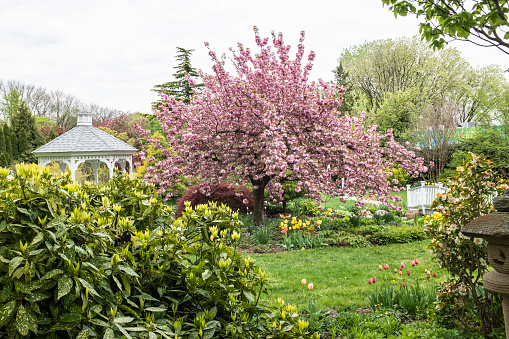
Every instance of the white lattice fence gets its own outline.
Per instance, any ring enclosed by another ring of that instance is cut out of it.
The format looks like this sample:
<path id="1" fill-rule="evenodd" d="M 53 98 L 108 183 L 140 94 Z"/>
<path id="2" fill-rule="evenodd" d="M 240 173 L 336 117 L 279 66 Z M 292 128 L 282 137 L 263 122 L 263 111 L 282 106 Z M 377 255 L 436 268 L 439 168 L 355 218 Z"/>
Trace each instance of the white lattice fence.
<path id="1" fill-rule="evenodd" d="M 425 185 L 425 181 L 421 181 L 421 186 L 410 188 L 410 185 L 407 185 L 407 209 L 417 208 L 421 209 L 424 216 L 426 208 L 430 208 L 433 201 L 436 199 L 437 193 L 444 193 L 449 189 L 441 183 L 434 185 Z M 493 199 L 493 195 L 489 195 L 487 203 L 492 203 Z"/>
<path id="2" fill-rule="evenodd" d="M 427 208 L 431 207 L 432 202 L 436 199 L 437 193 L 443 193 L 447 191 L 447 187 L 444 187 L 442 183 L 439 183 L 435 185 L 426 185 L 424 181 L 421 181 L 421 186 L 410 188 L 410 185 L 407 185 L 407 208 L 410 209 L 414 208 L 418 208 L 422 210 L 422 214 L 424 215 Z"/>

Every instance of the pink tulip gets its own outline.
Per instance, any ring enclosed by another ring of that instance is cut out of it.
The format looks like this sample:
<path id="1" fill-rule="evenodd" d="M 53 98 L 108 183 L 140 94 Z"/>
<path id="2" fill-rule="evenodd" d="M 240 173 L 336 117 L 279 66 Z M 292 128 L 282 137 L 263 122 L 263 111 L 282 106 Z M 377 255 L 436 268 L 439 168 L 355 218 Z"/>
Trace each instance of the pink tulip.
<path id="1" fill-rule="evenodd" d="M 427 275 L 428 280 L 431 276 L 430 274 L 427 274 Z"/>
<path id="2" fill-rule="evenodd" d="M 416 265 L 420 263 L 419 262 L 418 259 L 415 259 L 415 263 Z"/>
<path id="3" fill-rule="evenodd" d="M 398 271 L 395 267 L 394 272 L 395 273 L 399 272 Z"/>
<path id="4" fill-rule="evenodd" d="M 433 273 L 433 277 L 437 278 L 435 277 L 437 276 L 436 273 Z"/>
<path id="5" fill-rule="evenodd" d="M 382 265 L 379 265 L 379 271 L 383 270 L 382 269 Z"/>
<path id="6" fill-rule="evenodd" d="M 402 261 L 400 267 L 403 268 L 404 268 L 404 263 Z"/>
<path id="7" fill-rule="evenodd" d="M 415 260 L 413 261 L 412 262 L 412 266 L 415 266 L 416 264 Z"/>
<path id="8" fill-rule="evenodd" d="M 372 283 L 371 279 L 368 279 L 368 284 L 371 284 Z"/>
<path id="9" fill-rule="evenodd" d="M 407 275 L 410 276 L 410 272 L 411 271 L 407 270 Z"/>
<path id="10" fill-rule="evenodd" d="M 372 280 L 373 283 L 376 283 L 376 277 L 373 277 Z"/>
<path id="11" fill-rule="evenodd" d="M 406 286 L 406 284 L 404 282 L 402 286 L 403 286 L 404 289 Z"/>

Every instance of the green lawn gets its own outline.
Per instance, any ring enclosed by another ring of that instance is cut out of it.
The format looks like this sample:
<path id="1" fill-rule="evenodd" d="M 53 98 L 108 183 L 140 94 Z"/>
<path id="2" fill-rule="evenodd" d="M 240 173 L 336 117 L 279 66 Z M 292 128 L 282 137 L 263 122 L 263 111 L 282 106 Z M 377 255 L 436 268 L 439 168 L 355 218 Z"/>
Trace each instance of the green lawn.
<path id="1" fill-rule="evenodd" d="M 268 299 L 269 303 L 281 296 L 286 302 L 297 305 L 299 309 L 303 309 L 309 302 L 310 297 L 315 299 L 320 306 L 339 308 L 352 307 L 350 308 L 368 307 L 368 301 L 366 295 L 367 289 L 375 285 L 368 285 L 368 279 L 376 276 L 378 281 L 376 286 L 380 286 L 382 278 L 393 279 L 394 273 L 394 268 L 398 268 L 401 262 L 405 263 L 405 274 L 408 267 L 411 271 L 412 279 L 419 279 L 421 286 L 436 282 L 445 273 L 439 270 L 437 264 L 431 262 L 431 256 L 427 248 L 429 240 L 419 242 L 363 248 L 324 248 L 301 251 L 294 251 L 272 254 L 254 255 L 258 265 L 265 270 L 268 280 Z M 438 274 L 438 278 L 426 279 L 424 269 L 431 269 Z M 314 285 L 314 289 L 310 290 L 300 284 L 303 278 Z M 378 265 L 390 264 L 390 270 L 378 271 Z M 410 266 L 413 259 L 418 259 L 420 263 L 414 268 Z M 412 281 L 408 278 L 407 285 Z"/>

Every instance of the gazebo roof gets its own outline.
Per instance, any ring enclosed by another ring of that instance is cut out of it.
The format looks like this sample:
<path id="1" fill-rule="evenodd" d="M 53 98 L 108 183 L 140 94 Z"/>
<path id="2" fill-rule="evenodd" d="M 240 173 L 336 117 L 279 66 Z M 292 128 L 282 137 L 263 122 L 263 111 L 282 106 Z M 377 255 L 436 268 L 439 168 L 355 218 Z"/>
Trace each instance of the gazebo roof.
<path id="1" fill-rule="evenodd" d="M 41 156 L 45 153 L 77 153 L 100 152 L 124 152 L 133 154 L 137 152 L 136 148 L 113 136 L 93 126 L 91 122 L 91 115 L 88 122 L 88 116 L 84 116 L 85 121 L 78 120 L 78 125 L 70 130 L 32 152 L 37 156 Z"/>

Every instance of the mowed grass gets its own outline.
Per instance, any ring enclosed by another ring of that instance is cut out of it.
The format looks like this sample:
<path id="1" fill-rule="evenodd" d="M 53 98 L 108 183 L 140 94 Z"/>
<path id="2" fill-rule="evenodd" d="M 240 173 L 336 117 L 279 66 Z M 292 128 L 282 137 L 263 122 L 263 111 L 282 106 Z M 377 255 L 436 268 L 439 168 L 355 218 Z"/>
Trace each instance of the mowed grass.
<path id="1" fill-rule="evenodd" d="M 341 207 L 346 209 L 347 208 L 351 206 L 354 206 L 355 202 L 354 200 L 349 200 L 345 203 L 341 202 L 339 197 L 333 198 L 330 197 L 326 195 L 322 195 L 322 197 L 325 201 L 324 206 L 326 208 L 337 209 Z M 406 191 L 402 191 L 400 192 L 393 192 L 389 195 L 397 195 L 403 198 L 402 202 L 402 206 L 406 208 L 407 200 L 407 193 Z"/>
<path id="2" fill-rule="evenodd" d="M 322 307 L 332 307 L 340 309 L 354 309 L 368 306 L 367 291 L 375 286 L 367 284 L 369 279 L 376 275 L 379 282 L 386 276 L 391 280 L 394 275 L 394 268 L 398 268 L 403 261 L 405 265 L 404 273 L 409 268 L 413 279 L 407 281 L 407 285 L 411 281 L 418 278 L 421 287 L 427 284 L 436 284 L 444 276 L 445 272 L 438 269 L 438 265 L 431 261 L 431 256 L 427 247 L 429 240 L 419 242 L 362 248 L 323 248 L 300 251 L 293 251 L 274 254 L 253 255 L 257 263 L 266 273 L 268 280 L 267 288 L 269 295 L 261 296 L 271 305 L 280 296 L 288 303 L 296 305 L 301 310 L 307 306 L 311 297 Z M 438 274 L 437 278 L 427 279 L 424 270 L 431 269 Z M 306 279 L 308 283 L 313 283 L 314 289 L 310 290 L 301 284 L 301 279 Z M 390 270 L 378 271 L 378 265 L 390 264 Z M 420 264 L 415 267 L 411 267 L 411 263 L 414 259 L 418 259 Z"/>

